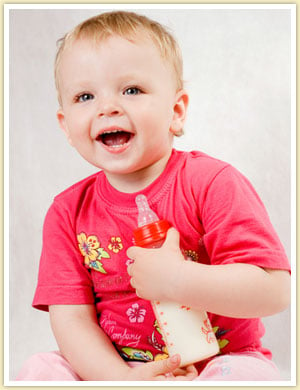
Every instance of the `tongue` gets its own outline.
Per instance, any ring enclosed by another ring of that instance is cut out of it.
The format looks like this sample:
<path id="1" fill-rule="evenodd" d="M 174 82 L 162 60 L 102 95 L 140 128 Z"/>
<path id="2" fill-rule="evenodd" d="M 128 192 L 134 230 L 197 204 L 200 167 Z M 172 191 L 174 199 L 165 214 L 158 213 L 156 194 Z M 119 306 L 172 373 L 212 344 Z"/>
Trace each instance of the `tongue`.
<path id="1" fill-rule="evenodd" d="M 102 140 L 105 145 L 110 146 L 119 146 L 123 145 L 129 141 L 130 137 L 130 133 L 124 132 L 116 132 L 118 133 L 114 133 L 104 134 L 102 136 Z"/>

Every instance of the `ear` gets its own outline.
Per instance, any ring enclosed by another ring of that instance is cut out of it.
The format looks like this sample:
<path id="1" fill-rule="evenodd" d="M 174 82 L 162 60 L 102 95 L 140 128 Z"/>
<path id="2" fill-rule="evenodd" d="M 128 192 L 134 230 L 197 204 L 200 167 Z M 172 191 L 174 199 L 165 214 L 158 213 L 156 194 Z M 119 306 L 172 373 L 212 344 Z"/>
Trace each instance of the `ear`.
<path id="1" fill-rule="evenodd" d="M 182 132 L 186 116 L 189 98 L 188 95 L 186 91 L 182 89 L 183 90 L 180 90 L 176 93 L 174 105 L 173 110 L 173 119 L 170 128 L 171 133 L 175 134 L 174 135 L 178 134 Z"/>
<path id="2" fill-rule="evenodd" d="M 57 112 L 57 117 L 60 127 L 66 135 L 67 139 L 71 146 L 73 146 L 73 144 L 68 128 L 65 118 L 65 116 L 63 110 L 60 108 Z"/>

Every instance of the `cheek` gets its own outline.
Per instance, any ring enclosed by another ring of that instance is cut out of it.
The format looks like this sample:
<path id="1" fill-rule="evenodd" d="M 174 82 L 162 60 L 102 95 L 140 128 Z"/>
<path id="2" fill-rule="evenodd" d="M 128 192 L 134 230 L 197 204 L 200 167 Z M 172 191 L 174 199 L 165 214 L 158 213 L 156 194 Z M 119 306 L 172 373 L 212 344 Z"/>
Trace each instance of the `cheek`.
<path id="1" fill-rule="evenodd" d="M 170 124 L 171 120 L 172 122 L 173 114 L 173 100 L 172 102 L 169 96 L 165 96 L 161 98 L 159 104 L 157 104 L 156 109 L 156 114 L 160 121 L 165 124 Z"/>
<path id="2" fill-rule="evenodd" d="M 164 101 L 160 100 L 156 102 L 151 104 L 150 103 L 139 108 L 135 113 L 135 115 L 139 124 L 156 129 L 160 128 L 161 129 L 168 129 L 172 120 L 173 114 L 172 107 Z"/>
<path id="3" fill-rule="evenodd" d="M 90 121 L 83 115 L 77 114 L 79 115 L 72 116 L 72 117 L 67 123 L 71 134 L 76 137 L 83 137 L 89 134 L 90 130 Z"/>

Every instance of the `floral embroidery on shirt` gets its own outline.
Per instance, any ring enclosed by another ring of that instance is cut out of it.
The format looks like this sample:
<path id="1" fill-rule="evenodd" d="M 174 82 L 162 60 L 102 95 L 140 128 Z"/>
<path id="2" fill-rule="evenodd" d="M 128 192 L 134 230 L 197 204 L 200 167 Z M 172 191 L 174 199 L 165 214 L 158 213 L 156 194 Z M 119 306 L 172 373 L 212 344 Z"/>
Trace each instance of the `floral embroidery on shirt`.
<path id="1" fill-rule="evenodd" d="M 154 325 L 155 330 L 152 333 L 151 337 L 149 336 L 148 335 L 148 340 L 149 344 L 153 346 L 156 350 L 160 351 L 162 353 L 157 354 L 154 359 L 155 361 L 157 360 L 161 360 L 166 359 L 169 355 L 166 346 L 163 344 L 159 343 L 155 334 L 157 332 L 161 335 L 162 341 L 163 339 L 162 333 L 157 320 L 155 320 Z"/>
<path id="2" fill-rule="evenodd" d="M 139 304 L 135 303 L 126 311 L 126 313 L 130 322 L 133 323 L 137 322 L 139 323 L 143 323 L 146 312 L 146 310 L 145 309 L 140 307 Z"/>
<path id="3" fill-rule="evenodd" d="M 117 253 L 123 249 L 123 245 L 120 237 L 111 237 L 110 242 L 108 245 L 108 248 L 109 250 L 115 252 L 113 253 Z"/>
<path id="4" fill-rule="evenodd" d="M 183 254 L 187 260 L 195 261 L 197 262 L 199 257 L 196 251 L 190 250 L 183 250 Z"/>
<path id="5" fill-rule="evenodd" d="M 161 335 L 162 335 L 162 333 L 158 323 L 157 319 L 156 319 L 153 326 L 154 326 L 155 330 Z"/>
<path id="6" fill-rule="evenodd" d="M 220 337 L 228 332 L 228 330 L 224 330 L 219 327 L 219 326 L 212 327 L 218 342 L 220 350 L 224 348 L 229 342 L 229 340 L 225 339 L 220 339 Z"/>
<path id="7" fill-rule="evenodd" d="M 122 353 L 123 357 L 124 357 L 131 360 L 136 360 L 145 361 L 150 362 L 148 361 L 153 361 L 153 356 L 151 352 L 149 351 L 144 351 L 140 349 L 136 349 L 129 347 L 124 347 L 121 349 Z"/>
<path id="8" fill-rule="evenodd" d="M 86 267 L 91 268 L 102 273 L 106 273 L 105 269 L 104 269 L 102 264 L 99 260 L 102 258 L 110 258 L 110 255 L 99 245 L 101 245 L 97 237 L 94 235 L 87 236 L 83 231 L 82 233 L 78 234 L 77 237 L 79 249 L 84 258 L 84 263 Z"/>

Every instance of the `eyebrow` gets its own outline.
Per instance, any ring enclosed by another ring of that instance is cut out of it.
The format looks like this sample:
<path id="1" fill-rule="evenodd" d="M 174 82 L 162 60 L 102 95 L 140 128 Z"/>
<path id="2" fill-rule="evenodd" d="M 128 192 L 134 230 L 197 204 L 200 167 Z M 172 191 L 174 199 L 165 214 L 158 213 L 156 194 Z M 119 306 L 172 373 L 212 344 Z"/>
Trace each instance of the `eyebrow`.
<path id="1" fill-rule="evenodd" d="M 87 90 L 92 89 L 91 82 L 92 81 L 88 81 L 84 82 L 80 81 L 80 83 L 76 84 L 76 83 L 69 86 L 64 87 L 64 90 L 67 95 L 73 95 L 78 93 L 79 92 Z"/>

